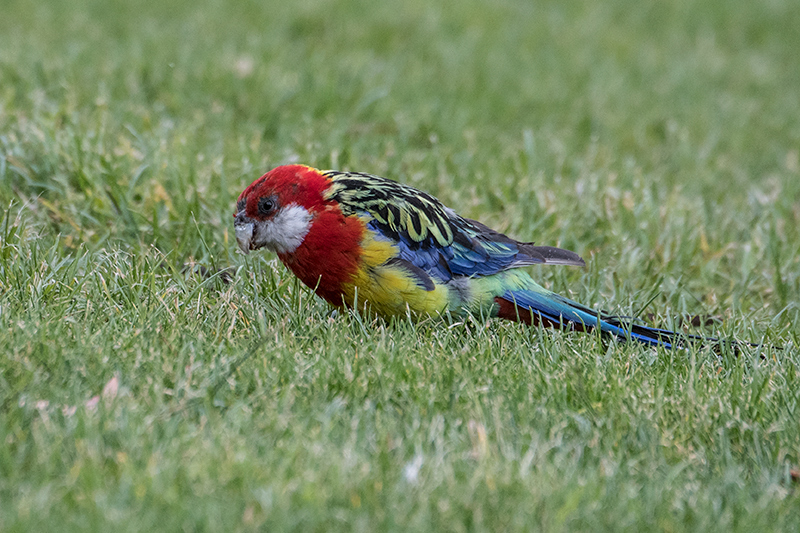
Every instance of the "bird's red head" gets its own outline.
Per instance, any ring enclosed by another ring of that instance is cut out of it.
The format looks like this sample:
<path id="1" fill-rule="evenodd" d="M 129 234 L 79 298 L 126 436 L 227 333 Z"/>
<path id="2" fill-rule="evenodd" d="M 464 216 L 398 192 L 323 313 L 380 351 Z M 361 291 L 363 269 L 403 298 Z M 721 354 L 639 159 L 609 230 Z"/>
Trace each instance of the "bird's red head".
<path id="1" fill-rule="evenodd" d="M 325 207 L 326 202 L 322 193 L 329 187 L 329 180 L 316 169 L 302 165 L 285 165 L 274 168 L 250 184 L 239 196 L 234 217 L 235 233 L 240 248 L 246 253 L 252 250 L 265 247 L 278 253 L 291 253 L 301 244 L 316 214 Z"/>

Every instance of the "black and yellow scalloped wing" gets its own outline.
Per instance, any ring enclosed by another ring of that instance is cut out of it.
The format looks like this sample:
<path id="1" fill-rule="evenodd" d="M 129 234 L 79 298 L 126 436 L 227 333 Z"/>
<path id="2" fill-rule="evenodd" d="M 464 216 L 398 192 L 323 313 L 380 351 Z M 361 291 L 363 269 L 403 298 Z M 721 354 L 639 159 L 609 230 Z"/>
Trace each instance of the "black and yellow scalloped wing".
<path id="1" fill-rule="evenodd" d="M 445 281 L 454 276 L 480 276 L 491 275 L 510 268 L 539 263 L 549 263 L 583 265 L 581 258 L 572 252 L 550 247 L 538 247 L 530 243 L 521 243 L 478 222 L 461 217 L 434 197 L 412 187 L 370 174 L 327 171 L 325 175 L 331 179 L 332 183 L 326 194 L 326 199 L 336 201 L 346 216 L 368 213 L 372 219 L 367 226 L 397 243 L 402 259 Z"/>
<path id="2" fill-rule="evenodd" d="M 367 212 L 373 217 L 385 235 L 395 240 L 404 240 L 411 248 L 445 247 L 451 245 L 457 236 L 458 228 L 453 224 L 457 222 L 451 213 L 433 196 L 408 186 L 380 177 L 362 173 L 349 173 L 330 171 L 324 173 L 333 183 L 326 193 L 326 197 L 339 203 L 340 207 L 346 215 L 357 214 Z"/>

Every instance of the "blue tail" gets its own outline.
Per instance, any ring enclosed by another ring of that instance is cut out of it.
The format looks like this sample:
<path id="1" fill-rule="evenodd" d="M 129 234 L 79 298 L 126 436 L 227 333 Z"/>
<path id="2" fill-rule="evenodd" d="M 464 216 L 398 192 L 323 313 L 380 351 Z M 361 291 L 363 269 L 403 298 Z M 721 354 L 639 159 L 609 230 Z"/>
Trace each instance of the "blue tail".
<path id="1" fill-rule="evenodd" d="M 494 300 L 499 306 L 498 317 L 506 319 L 560 329 L 567 328 L 579 331 L 589 332 L 597 328 L 619 340 L 624 341 L 631 339 L 652 346 L 661 346 L 670 349 L 688 344 L 696 344 L 710 343 L 717 347 L 721 344 L 718 339 L 685 334 L 636 324 L 633 320 L 596 311 L 564 297 L 541 288 L 536 288 L 540 290 L 510 290 Z M 735 347 L 736 341 L 729 343 Z"/>

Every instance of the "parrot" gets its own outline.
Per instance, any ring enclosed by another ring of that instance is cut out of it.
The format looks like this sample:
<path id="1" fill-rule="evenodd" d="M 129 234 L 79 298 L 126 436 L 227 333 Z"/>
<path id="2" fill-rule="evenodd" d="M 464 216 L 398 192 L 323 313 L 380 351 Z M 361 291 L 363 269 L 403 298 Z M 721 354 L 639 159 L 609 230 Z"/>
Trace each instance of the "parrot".
<path id="1" fill-rule="evenodd" d="M 539 264 L 585 267 L 585 261 L 573 251 L 516 240 L 473 220 L 461 216 L 433 196 L 408 185 L 366 173 L 316 169 L 306 165 L 290 164 L 273 168 L 247 186 L 237 199 L 234 217 L 235 238 L 242 253 L 264 248 L 273 252 L 300 281 L 333 306 L 371 310 L 382 317 L 451 315 L 458 318 L 468 315 L 495 317 L 530 325 L 586 332 L 596 331 L 619 341 L 631 340 L 668 349 L 704 338 L 641 325 L 632 319 L 594 310 L 540 286 L 523 267 Z"/>

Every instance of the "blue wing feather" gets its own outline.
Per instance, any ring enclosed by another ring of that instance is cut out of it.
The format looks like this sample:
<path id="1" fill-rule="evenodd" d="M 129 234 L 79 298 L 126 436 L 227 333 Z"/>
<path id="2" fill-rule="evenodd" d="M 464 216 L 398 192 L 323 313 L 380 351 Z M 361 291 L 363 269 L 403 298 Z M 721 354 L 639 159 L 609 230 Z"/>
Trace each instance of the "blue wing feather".
<path id="1" fill-rule="evenodd" d="M 358 214 L 368 219 L 367 228 L 397 245 L 400 258 L 424 270 L 441 282 L 447 282 L 454 276 L 489 276 L 516 267 L 547 262 L 543 257 L 524 253 L 523 246 L 533 246 L 528 243 L 519 243 L 495 232 L 480 232 L 481 227 L 468 227 L 456 228 L 455 234 L 456 238 L 444 246 L 431 241 L 424 246 L 410 238 L 407 233 L 387 230 L 386 226 L 374 218 L 370 212 L 365 211 Z M 502 242 L 489 239 L 503 237 Z"/>
<path id="2" fill-rule="evenodd" d="M 453 258 L 451 247 L 445 247 L 431 246 L 423 248 L 419 247 L 414 247 L 407 237 L 400 235 L 395 239 L 385 234 L 376 220 L 372 219 L 366 224 L 367 228 L 383 238 L 392 242 L 396 245 L 399 251 L 399 258 L 423 270 L 439 282 L 444 283 L 452 279 L 453 274 L 449 267 L 449 259 Z M 370 216 L 366 212 L 363 216 Z"/>

